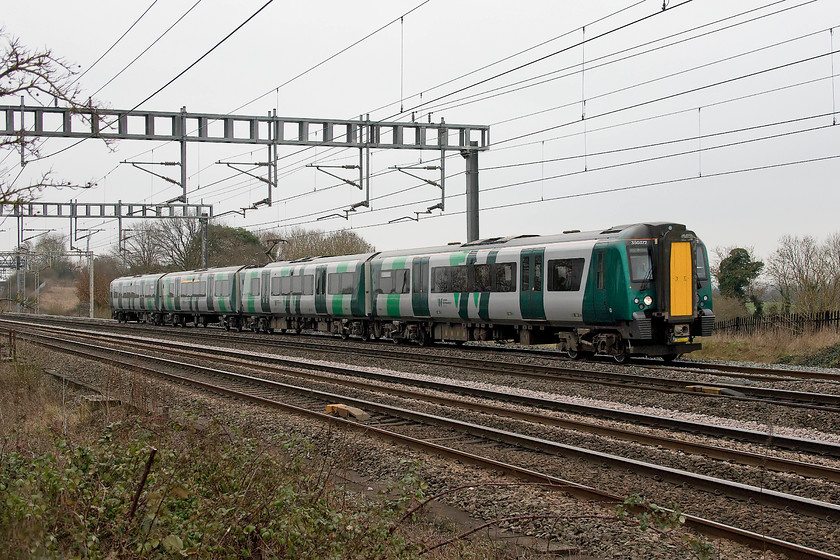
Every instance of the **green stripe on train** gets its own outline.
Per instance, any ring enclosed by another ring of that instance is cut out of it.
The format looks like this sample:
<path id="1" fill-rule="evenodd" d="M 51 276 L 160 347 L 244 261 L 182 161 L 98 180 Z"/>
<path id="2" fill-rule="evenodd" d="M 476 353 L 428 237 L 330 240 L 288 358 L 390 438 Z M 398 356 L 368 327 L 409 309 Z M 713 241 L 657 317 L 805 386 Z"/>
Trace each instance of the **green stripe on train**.
<path id="1" fill-rule="evenodd" d="M 332 315 L 337 316 L 343 316 L 343 301 L 344 295 L 332 295 Z"/>
<path id="2" fill-rule="evenodd" d="M 388 294 L 386 301 L 386 312 L 387 316 L 392 317 L 400 317 L 400 304 L 401 294 Z"/>

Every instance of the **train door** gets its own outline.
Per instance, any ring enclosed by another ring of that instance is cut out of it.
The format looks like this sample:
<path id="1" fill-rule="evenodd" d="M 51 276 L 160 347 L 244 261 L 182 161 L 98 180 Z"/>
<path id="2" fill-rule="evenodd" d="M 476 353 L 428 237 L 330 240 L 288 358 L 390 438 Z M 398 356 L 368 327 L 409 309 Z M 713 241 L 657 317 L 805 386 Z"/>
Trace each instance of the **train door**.
<path id="1" fill-rule="evenodd" d="M 316 313 L 321 314 L 327 314 L 327 292 L 326 288 L 327 274 L 327 265 L 317 265 L 315 271 L 315 299 Z"/>
<path id="2" fill-rule="evenodd" d="M 206 283 L 205 298 L 206 308 L 208 312 L 216 312 L 215 306 L 214 291 L 215 278 L 213 274 L 206 274 Z"/>
<path id="3" fill-rule="evenodd" d="M 593 251 L 592 273 L 594 271 L 594 278 L 592 294 L 592 320 L 596 322 L 610 322 L 612 319 L 612 313 L 609 305 L 608 290 L 608 254 L 607 247 L 596 247 Z"/>
<path id="4" fill-rule="evenodd" d="M 670 246 L 670 313 L 672 317 L 692 316 L 694 309 L 693 286 L 693 274 L 694 266 L 692 260 L 692 242 L 685 241 L 683 242 L 672 242 Z"/>
<path id="5" fill-rule="evenodd" d="M 534 249 L 522 249 L 520 256 L 520 307 L 523 320 L 545 320 L 544 299 L 544 247 Z"/>
<path id="6" fill-rule="evenodd" d="M 270 312 L 270 281 L 271 270 L 264 268 L 261 272 L 261 283 L 260 300 L 261 310 L 264 314 Z"/>
<path id="7" fill-rule="evenodd" d="M 430 277 L 429 268 L 429 257 L 417 257 L 413 259 L 411 272 L 412 280 L 412 304 L 413 314 L 418 317 L 430 317 L 429 300 L 429 281 Z"/>

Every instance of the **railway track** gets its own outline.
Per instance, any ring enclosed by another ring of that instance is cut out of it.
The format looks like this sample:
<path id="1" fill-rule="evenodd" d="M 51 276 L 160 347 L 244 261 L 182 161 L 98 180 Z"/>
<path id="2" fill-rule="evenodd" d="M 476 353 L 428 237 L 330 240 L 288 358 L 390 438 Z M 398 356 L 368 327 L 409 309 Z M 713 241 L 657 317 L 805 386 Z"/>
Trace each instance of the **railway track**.
<path id="1" fill-rule="evenodd" d="M 258 355 L 248 353 L 249 360 L 257 360 L 288 372 L 290 368 L 323 372 L 440 391 L 535 407 L 556 412 L 572 413 L 622 422 L 635 425 L 646 425 L 651 427 L 772 446 L 804 453 L 813 453 L 840 458 L 840 444 L 830 443 L 711 424 L 636 413 L 613 408 L 571 403 L 511 392 L 504 393 L 458 384 L 405 376 L 340 365 L 335 365 L 285 358 L 270 354 Z M 122 348 L 127 344 L 150 351 L 180 354 L 186 357 L 196 357 L 194 344 L 159 339 L 149 342 L 135 335 L 75 332 L 76 335 L 100 341 L 103 335 Z M 212 353 L 213 360 L 222 363 L 242 365 L 243 351 L 204 346 L 205 351 Z M 56 334 L 57 330 L 53 327 L 50 331 L 42 330 L 42 334 L 48 336 Z M 63 329 L 59 332 L 70 334 L 71 330 Z"/>
<path id="2" fill-rule="evenodd" d="M 742 402 L 771 403 L 778 406 L 830 412 L 840 412 L 840 394 L 788 390 L 729 383 L 687 383 L 683 380 L 656 376 L 604 371 L 578 365 L 571 367 L 555 365 L 518 364 L 496 361 L 492 363 L 492 374 L 505 374 L 543 380 L 561 380 L 573 383 L 595 384 L 626 389 L 633 389 L 675 394 L 689 394 L 703 398 L 723 398 Z M 439 365 L 483 372 L 491 368 L 486 357 L 478 358 L 438 355 L 418 351 L 416 347 L 409 351 L 375 345 L 357 345 L 353 346 L 352 352 L 357 355 L 369 356 L 397 361 Z M 287 337 L 256 337 L 203 329 L 175 329 L 180 333 L 200 333 L 192 335 L 204 341 L 211 340 L 227 342 L 241 338 L 246 339 L 249 345 L 272 349 L 285 348 L 313 351 L 329 354 L 345 354 L 348 350 L 346 346 L 331 338 L 327 341 L 291 340 Z M 51 324 L 68 324 L 77 327 L 94 328 L 87 322 L 49 319 Z M 166 332 L 163 327 L 140 327 L 144 332 L 157 333 Z M 761 376 L 754 372 L 740 375 L 752 379 L 769 380 L 767 375 Z M 826 374 L 818 372 L 820 379 L 827 380 Z M 772 378 L 778 378 L 778 370 L 773 370 Z M 836 376 L 838 383 L 840 393 L 840 376 Z M 0 321 L 9 324 L 20 319 L 10 321 Z M 799 380 L 803 376 L 789 376 Z M 703 369 L 703 373 L 708 374 L 710 370 Z M 109 330 L 115 325 L 111 322 Z"/>
<path id="3" fill-rule="evenodd" d="M 113 361 L 123 366 L 138 368 L 210 390 L 323 418 L 323 413 L 318 412 L 324 405 L 337 400 L 372 412 L 372 420 L 363 424 L 341 420 L 340 422 L 373 428 L 384 437 L 401 440 L 423 448 L 441 450 L 472 462 L 500 466 L 500 462 L 465 451 L 445 447 L 402 433 L 395 436 L 392 428 L 418 424 L 450 431 L 454 434 L 440 436 L 457 442 L 468 436 L 507 446 L 556 455 L 580 457 L 679 483 L 798 512 L 805 515 L 838 517 L 840 506 L 705 476 L 566 445 L 545 439 L 370 401 L 220 370 L 196 365 L 198 352 L 171 342 L 166 353 L 179 352 L 184 361 L 160 358 L 149 355 L 131 357 L 133 352 L 125 349 L 128 344 L 143 345 L 141 341 L 131 341 L 124 336 L 113 338 L 123 349 L 80 342 L 65 335 L 31 333 L 27 334 L 39 343 L 61 351 L 79 353 L 93 359 Z M 692 523 L 706 532 L 724 530 L 730 533 L 730 538 L 744 539 L 783 551 L 793 557 L 837 558 L 829 554 L 754 535 L 698 518 L 692 518 Z M 512 465 L 502 465 L 506 471 L 539 480 L 568 485 L 568 481 Z M 819 469 L 803 476 L 818 476 L 837 481 L 837 471 Z M 215 360 L 244 360 L 226 352 L 222 356 L 216 348 L 210 349 Z M 419 398 L 416 391 L 390 389 L 389 393 L 408 398 Z M 484 405 L 483 412 L 500 415 L 511 413 L 497 406 Z M 519 414 L 518 419 L 545 420 L 544 416 Z M 192 371 L 191 376 L 163 371 L 172 368 Z M 600 494 L 600 499 L 617 499 L 613 494 L 594 492 L 588 499 Z M 343 384 L 354 383 L 356 388 L 363 388 L 369 381 L 356 379 Z M 153 367 L 131 363 L 137 359 L 158 364 Z M 463 402 L 448 398 L 449 406 L 464 406 Z M 781 470 L 795 469 L 797 465 L 776 465 Z M 719 450 L 725 460 L 734 460 L 723 450 Z M 578 492 L 589 493 L 594 489 L 583 487 Z M 154 346 L 160 346 L 160 340 L 145 344 Z M 440 403 L 447 397 L 435 397 Z M 290 366 L 273 364 L 273 368 Z M 610 437 L 621 437 L 614 431 Z M 625 438 L 639 435 L 627 433 Z M 351 373 L 358 378 L 358 370 Z"/>

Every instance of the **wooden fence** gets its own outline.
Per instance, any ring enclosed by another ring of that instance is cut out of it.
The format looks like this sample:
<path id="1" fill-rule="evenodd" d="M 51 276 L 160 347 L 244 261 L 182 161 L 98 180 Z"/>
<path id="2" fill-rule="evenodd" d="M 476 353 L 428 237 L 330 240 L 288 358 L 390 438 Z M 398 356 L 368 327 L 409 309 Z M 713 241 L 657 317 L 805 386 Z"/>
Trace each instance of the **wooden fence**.
<path id="1" fill-rule="evenodd" d="M 724 333 L 739 333 L 750 334 L 758 332 L 775 331 L 797 334 L 808 332 L 814 332 L 829 329 L 836 332 L 840 331 L 840 311 L 827 311 L 818 313 L 804 314 L 789 314 L 742 317 L 715 322 L 715 332 Z"/>

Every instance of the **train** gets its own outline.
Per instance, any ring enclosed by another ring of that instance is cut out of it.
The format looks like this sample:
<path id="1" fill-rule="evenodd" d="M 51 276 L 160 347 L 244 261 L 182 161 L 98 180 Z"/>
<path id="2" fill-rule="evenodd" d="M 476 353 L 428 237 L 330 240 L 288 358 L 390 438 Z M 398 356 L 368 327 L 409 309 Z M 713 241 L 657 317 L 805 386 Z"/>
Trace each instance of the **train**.
<path id="1" fill-rule="evenodd" d="M 715 321 L 707 247 L 683 224 L 658 222 L 622 225 L 596 231 L 571 230 L 548 236 L 523 235 L 492 238 L 428 248 L 280 261 L 261 266 L 237 266 L 121 277 L 110 283 L 111 316 L 119 322 L 134 321 L 159 325 L 218 325 L 228 330 L 250 330 L 264 333 L 311 330 L 342 336 L 414 342 L 425 346 L 436 342 L 511 341 L 526 345 L 552 344 L 575 360 L 603 354 L 621 362 L 632 356 L 657 356 L 669 361 L 702 347 L 697 338 L 711 335 Z"/>

